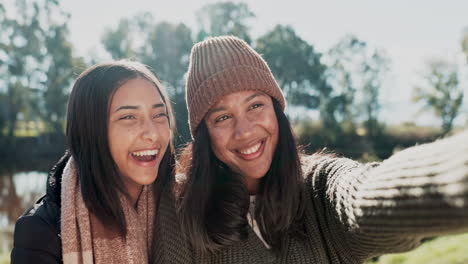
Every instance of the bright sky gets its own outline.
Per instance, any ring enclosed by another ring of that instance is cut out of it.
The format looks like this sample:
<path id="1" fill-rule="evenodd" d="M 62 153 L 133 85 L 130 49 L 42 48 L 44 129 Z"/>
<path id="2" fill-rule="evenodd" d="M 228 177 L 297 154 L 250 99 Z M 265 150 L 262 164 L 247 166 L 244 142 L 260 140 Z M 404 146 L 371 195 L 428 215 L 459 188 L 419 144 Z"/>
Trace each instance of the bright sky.
<path id="1" fill-rule="evenodd" d="M 427 59 L 439 57 L 462 63 L 460 41 L 464 28 L 468 28 L 468 0 L 450 0 L 446 1 L 434 0 L 394 0 L 390 1 L 368 0 L 339 1 L 293 0 L 281 1 L 277 0 L 244 0 L 256 15 L 252 25 L 253 38 L 263 34 L 278 24 L 290 24 L 301 37 L 315 46 L 318 51 L 325 52 L 347 33 L 352 33 L 371 45 L 385 50 L 392 61 L 392 72 L 383 92 L 384 111 L 381 116 L 388 122 L 415 121 L 420 124 L 434 124 L 434 119 L 429 115 L 416 116 L 417 106 L 410 101 L 412 87 L 417 83 Z M 127 0 L 102 1 L 90 0 L 62 0 L 60 5 L 71 14 L 70 29 L 71 37 L 80 55 L 85 55 L 92 51 L 98 54 L 102 51 L 100 44 L 100 37 L 106 27 L 115 27 L 119 19 L 132 16 L 140 12 L 147 11 L 151 12 L 157 21 L 182 22 L 192 28 L 196 27 L 195 11 L 207 3 L 217 2 L 206 0 L 171 0 L 167 1 Z"/>

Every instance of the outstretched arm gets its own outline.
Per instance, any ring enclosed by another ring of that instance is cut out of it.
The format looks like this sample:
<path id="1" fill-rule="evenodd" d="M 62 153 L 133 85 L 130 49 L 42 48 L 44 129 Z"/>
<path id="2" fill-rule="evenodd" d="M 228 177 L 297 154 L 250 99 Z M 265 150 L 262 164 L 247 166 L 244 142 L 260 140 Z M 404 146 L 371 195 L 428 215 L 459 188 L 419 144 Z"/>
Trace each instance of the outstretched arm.
<path id="1" fill-rule="evenodd" d="M 318 208 L 323 208 L 323 213 L 333 220 L 325 225 L 339 237 L 345 237 L 344 242 L 337 242 L 338 246 L 353 252 L 356 257 L 361 258 L 379 254 L 408 250 L 416 246 L 422 238 L 449 233 L 468 231 L 468 131 L 452 137 L 407 149 L 396 154 L 379 164 L 362 164 L 348 159 L 325 157 L 310 157 L 306 162 L 307 185 L 311 187 L 313 204 Z"/>

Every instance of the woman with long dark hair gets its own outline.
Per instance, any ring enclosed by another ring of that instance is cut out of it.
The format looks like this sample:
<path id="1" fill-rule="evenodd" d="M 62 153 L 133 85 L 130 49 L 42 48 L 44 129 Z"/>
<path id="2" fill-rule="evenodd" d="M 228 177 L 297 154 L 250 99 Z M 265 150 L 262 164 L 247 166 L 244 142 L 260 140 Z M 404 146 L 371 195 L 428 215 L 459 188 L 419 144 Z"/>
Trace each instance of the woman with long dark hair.
<path id="1" fill-rule="evenodd" d="M 178 204 L 182 227 L 196 253 L 195 263 L 361 263 L 367 258 L 385 253 L 405 251 L 416 247 L 423 238 L 468 230 L 468 136 L 466 132 L 456 136 L 405 150 L 380 163 L 364 164 L 351 160 L 321 153 L 308 156 L 299 153 L 290 124 L 284 113 L 285 100 L 266 62 L 246 42 L 234 37 L 217 37 L 208 39 L 195 45 L 192 50 L 187 80 L 187 101 L 190 125 L 193 141 L 182 156 L 187 157 Z"/>
<path id="2" fill-rule="evenodd" d="M 175 263 L 166 250 L 172 245 L 183 245 L 179 238 L 172 187 L 173 183 L 174 149 L 172 144 L 173 114 L 170 101 L 164 88 L 150 70 L 140 63 L 123 60 L 93 66 L 81 74 L 76 81 L 69 97 L 66 130 L 68 152 L 51 171 L 48 178 L 47 194 L 21 216 L 15 225 L 14 246 L 11 257 L 13 264 L 18 263 Z"/>

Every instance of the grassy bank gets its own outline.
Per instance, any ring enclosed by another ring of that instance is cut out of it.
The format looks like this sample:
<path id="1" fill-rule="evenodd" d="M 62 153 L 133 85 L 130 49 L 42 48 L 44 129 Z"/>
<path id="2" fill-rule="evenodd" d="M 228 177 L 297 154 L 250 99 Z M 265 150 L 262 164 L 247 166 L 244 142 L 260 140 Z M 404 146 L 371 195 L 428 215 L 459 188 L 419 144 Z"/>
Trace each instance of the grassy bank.
<path id="1" fill-rule="evenodd" d="M 468 233 L 463 234 L 440 237 L 425 243 L 416 249 L 406 253 L 383 255 L 379 260 L 374 262 L 370 261 L 366 262 L 366 264 L 464 264 L 468 263 Z M 6 264 L 10 263 L 10 252 L 0 253 L 0 264 Z"/>
<path id="2" fill-rule="evenodd" d="M 10 262 L 10 252 L 2 252 L 4 253 L 0 253 L 0 264 L 9 264 Z"/>
<path id="3" fill-rule="evenodd" d="M 379 260 L 375 262 L 370 261 L 365 264 L 468 264 L 468 233 L 463 234 L 440 237 L 425 243 L 416 249 L 406 253 L 393 254 L 385 255 L 379 258 Z"/>

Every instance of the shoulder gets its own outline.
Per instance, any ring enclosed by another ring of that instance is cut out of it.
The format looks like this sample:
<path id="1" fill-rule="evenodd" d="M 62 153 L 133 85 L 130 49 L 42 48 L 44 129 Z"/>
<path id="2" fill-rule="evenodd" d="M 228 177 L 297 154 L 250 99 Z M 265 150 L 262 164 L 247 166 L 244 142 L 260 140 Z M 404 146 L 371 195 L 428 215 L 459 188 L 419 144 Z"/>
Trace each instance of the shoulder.
<path id="1" fill-rule="evenodd" d="M 350 169 L 363 165 L 358 162 L 347 158 L 338 157 L 333 154 L 323 153 L 319 152 L 311 155 L 303 155 L 301 158 L 301 164 L 303 172 L 305 178 L 311 177 L 315 174 L 319 174 L 330 173 L 336 170 L 345 168 Z"/>
<path id="2" fill-rule="evenodd" d="M 17 221 L 15 226 L 13 248 L 11 257 L 12 259 L 12 263 L 26 263 L 30 260 L 39 263 L 55 263 L 55 261 L 59 261 L 61 257 L 61 250 L 60 231 L 54 223 L 58 223 L 59 213 L 50 206 L 46 198 L 43 198 L 26 211 Z M 53 261 L 37 262 L 38 260 L 47 260 L 54 260 Z"/>
<path id="3" fill-rule="evenodd" d="M 312 155 L 304 155 L 301 159 L 301 164 L 304 178 L 307 186 L 316 190 L 324 188 L 328 189 L 332 185 L 336 186 L 337 185 L 349 184 L 366 174 L 365 172 L 380 165 L 376 162 L 366 164 L 350 159 L 336 156 L 336 155 L 325 153 L 316 153 Z"/>

